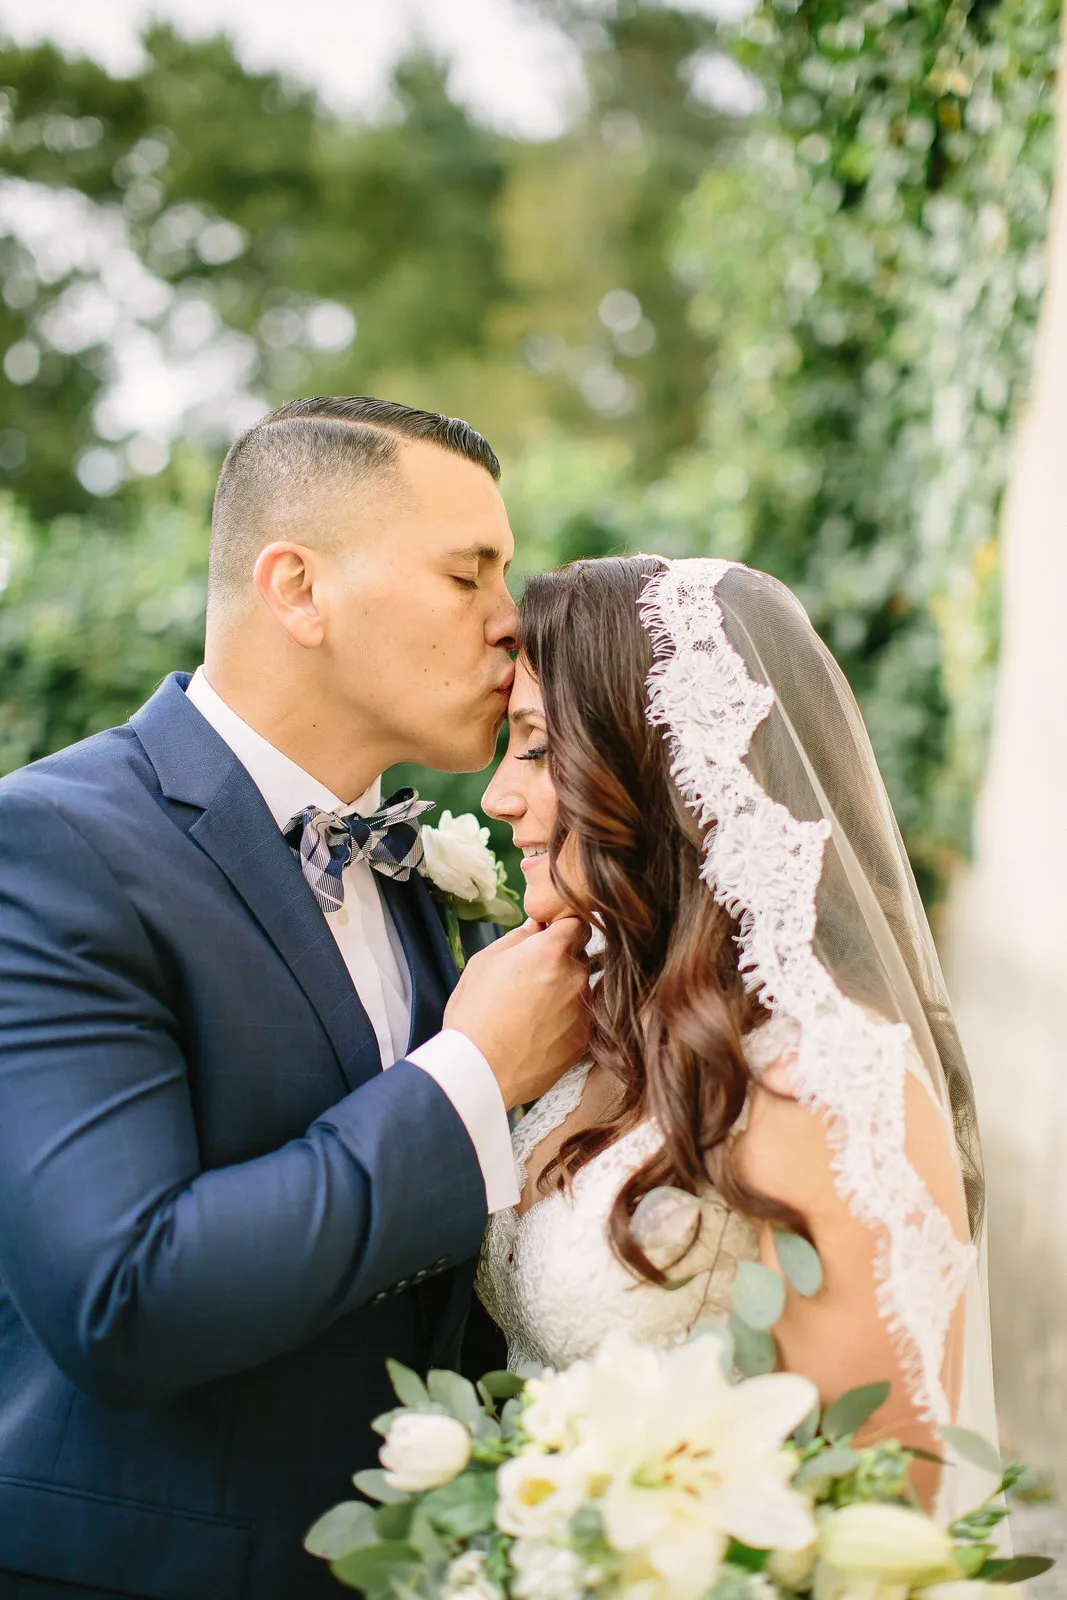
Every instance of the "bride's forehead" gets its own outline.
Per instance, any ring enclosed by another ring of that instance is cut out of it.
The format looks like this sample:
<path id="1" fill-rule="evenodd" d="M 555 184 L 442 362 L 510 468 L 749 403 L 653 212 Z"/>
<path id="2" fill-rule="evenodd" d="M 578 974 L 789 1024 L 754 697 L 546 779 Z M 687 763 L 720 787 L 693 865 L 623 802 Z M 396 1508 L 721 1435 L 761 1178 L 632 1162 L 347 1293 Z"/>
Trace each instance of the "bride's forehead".
<path id="1" fill-rule="evenodd" d="M 543 701 L 538 681 L 524 657 L 520 653 L 515 663 L 515 675 L 509 705 L 509 714 L 512 721 L 518 720 L 518 713 L 533 711 L 538 714 L 543 714 Z"/>

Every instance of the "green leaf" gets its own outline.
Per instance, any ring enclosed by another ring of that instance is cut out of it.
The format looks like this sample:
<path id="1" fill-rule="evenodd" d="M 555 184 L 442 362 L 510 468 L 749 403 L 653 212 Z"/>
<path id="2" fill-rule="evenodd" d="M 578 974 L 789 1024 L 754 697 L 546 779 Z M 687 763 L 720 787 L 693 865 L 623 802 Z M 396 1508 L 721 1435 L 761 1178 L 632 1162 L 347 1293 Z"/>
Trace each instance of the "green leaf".
<path id="1" fill-rule="evenodd" d="M 403 1407 L 418 1411 L 425 1410 L 429 1403 L 429 1396 L 426 1387 L 416 1373 L 392 1359 L 386 1361 L 387 1371 L 394 1390 Z"/>
<path id="2" fill-rule="evenodd" d="M 735 1315 L 753 1329 L 768 1330 L 779 1320 L 785 1308 L 786 1290 L 784 1281 L 777 1273 L 755 1261 L 742 1261 L 737 1270 L 733 1299 Z"/>
<path id="3" fill-rule="evenodd" d="M 861 1458 L 859 1452 L 846 1447 L 839 1447 L 822 1453 L 804 1464 L 795 1475 L 793 1481 L 794 1485 L 799 1486 L 825 1478 L 835 1479 L 846 1477 L 858 1467 Z"/>
<path id="4" fill-rule="evenodd" d="M 525 1381 L 517 1374 L 506 1370 L 495 1370 L 483 1376 L 479 1386 L 493 1400 L 507 1400 L 522 1393 Z"/>
<path id="5" fill-rule="evenodd" d="M 444 1407 L 451 1416 L 465 1425 L 473 1432 L 477 1432 L 485 1418 L 484 1410 L 473 1385 L 469 1381 L 453 1371 L 442 1369 L 434 1369 L 429 1372 L 427 1378 L 427 1389 L 431 1400 Z"/>
<path id="6" fill-rule="evenodd" d="M 821 1289 L 823 1282 L 823 1269 L 817 1250 L 800 1235 L 774 1229 L 774 1239 L 778 1262 L 786 1279 L 799 1294 L 805 1297 L 812 1297 Z"/>
<path id="7" fill-rule="evenodd" d="M 523 1408 L 522 1400 L 517 1396 L 508 1400 L 501 1411 L 500 1420 L 502 1435 L 505 1440 L 512 1439 L 518 1428 L 522 1416 Z"/>
<path id="8" fill-rule="evenodd" d="M 729 1328 L 734 1344 L 734 1364 L 739 1372 L 746 1377 L 756 1376 L 773 1371 L 777 1364 L 777 1352 L 772 1337 L 765 1331 L 751 1327 L 737 1315 L 731 1314 L 729 1320 Z"/>
<path id="9" fill-rule="evenodd" d="M 467 1472 L 425 1496 L 422 1503 L 428 1517 L 439 1531 L 454 1538 L 466 1539 L 476 1534 L 490 1531 L 493 1527 L 497 1500 L 496 1477 L 494 1472 Z"/>
<path id="10" fill-rule="evenodd" d="M 334 1506 L 315 1522 L 304 1538 L 304 1548 L 312 1555 L 333 1562 L 362 1546 L 374 1544 L 378 1537 L 375 1527 L 373 1510 L 363 1501 L 348 1501 Z"/>
<path id="11" fill-rule="evenodd" d="M 423 1503 L 418 1501 L 406 1537 L 418 1552 L 423 1561 L 431 1565 L 444 1563 L 448 1560 L 450 1549 L 448 1544 L 435 1529 Z"/>
<path id="12" fill-rule="evenodd" d="M 988 1561 L 995 1553 L 995 1546 L 988 1544 L 957 1546 L 953 1554 L 953 1562 L 960 1570 L 966 1579 L 974 1579 Z"/>
<path id="13" fill-rule="evenodd" d="M 338 1580 L 350 1587 L 363 1590 L 369 1600 L 388 1595 L 396 1582 L 409 1576 L 419 1564 L 418 1551 L 407 1541 L 386 1541 L 356 1550 L 331 1563 L 331 1570 Z"/>
<path id="14" fill-rule="evenodd" d="M 765 1567 L 770 1557 L 771 1551 L 754 1548 L 732 1539 L 723 1558 L 726 1563 L 739 1567 L 749 1572 L 761 1572 Z"/>
<path id="15" fill-rule="evenodd" d="M 827 1439 L 834 1441 L 854 1433 L 886 1402 L 892 1386 L 887 1382 L 879 1382 L 858 1387 L 843 1394 L 828 1408 L 823 1419 L 822 1432 Z"/>
<path id="16" fill-rule="evenodd" d="M 383 1470 L 379 1468 L 361 1470 L 353 1476 L 353 1484 L 364 1495 L 383 1504 L 399 1504 L 409 1498 L 406 1494 L 392 1488 L 386 1483 Z"/>
<path id="17" fill-rule="evenodd" d="M 997 1449 L 983 1436 L 964 1428 L 952 1426 L 944 1426 L 940 1431 L 943 1438 L 957 1454 L 979 1468 L 999 1477 L 1002 1470 L 1001 1458 Z"/>
<path id="18" fill-rule="evenodd" d="M 906 1447 L 906 1453 L 912 1458 L 941 1466 L 949 1465 L 943 1457 L 918 1447 Z"/>
<path id="19" fill-rule="evenodd" d="M 376 1417 L 371 1424 L 372 1429 L 383 1437 L 387 1436 L 393 1422 L 408 1408 L 404 1407 L 397 1407 Z"/>
<path id="20" fill-rule="evenodd" d="M 816 1436 L 819 1430 L 820 1414 L 820 1405 L 816 1403 L 794 1432 L 793 1438 L 802 1450 L 807 1448 Z"/>
<path id="21" fill-rule="evenodd" d="M 411 1498 L 401 1501 L 380 1504 L 373 1514 L 374 1526 L 379 1540 L 386 1541 L 407 1539 L 415 1511 L 419 1505 L 417 1500 Z"/>
<path id="22" fill-rule="evenodd" d="M 1056 1563 L 1051 1558 L 1036 1556 L 1019 1556 L 1009 1559 L 988 1561 L 978 1574 L 978 1578 L 982 1581 L 998 1584 L 1017 1584 L 1040 1576 L 1051 1569 Z"/>

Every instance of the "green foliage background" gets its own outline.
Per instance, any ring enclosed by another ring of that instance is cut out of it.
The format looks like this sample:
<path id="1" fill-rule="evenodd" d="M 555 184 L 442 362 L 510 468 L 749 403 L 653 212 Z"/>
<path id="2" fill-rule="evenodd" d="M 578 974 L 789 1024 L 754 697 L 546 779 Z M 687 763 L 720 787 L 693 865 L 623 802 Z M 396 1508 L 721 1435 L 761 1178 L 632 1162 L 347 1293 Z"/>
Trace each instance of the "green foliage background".
<path id="1" fill-rule="evenodd" d="M 169 453 L 117 429 L 107 401 L 116 361 L 115 329 L 85 314 L 103 270 L 85 251 L 31 247 L 3 204 L 48 186 L 126 242 L 158 286 L 132 314 L 140 333 L 179 353 L 220 346 L 241 366 L 253 411 L 298 393 L 369 392 L 466 415 L 505 458 L 504 486 L 526 570 L 612 549 L 729 555 L 768 568 L 796 587 L 858 690 L 925 894 L 934 900 L 966 849 L 996 653 L 996 523 L 1013 421 L 1024 398 L 1040 296 L 1054 145 L 1052 84 L 1061 18 L 1055 0 L 765 1 L 732 28 L 670 5 L 540 0 L 584 51 L 590 107 L 558 141 L 522 144 L 480 127 L 450 98 L 442 65 L 416 54 L 397 69 L 393 113 L 376 125 L 342 120 L 279 75 L 246 72 L 225 38 L 193 43 L 160 26 L 147 34 L 145 68 L 125 81 L 47 48 L 0 48 L 0 339 L 9 375 L 0 382 L 0 465 L 7 487 L 0 530 L 0 771 L 127 716 L 168 670 L 200 660 L 208 504 L 226 428 L 194 412 Z M 762 86 L 762 105 L 743 116 L 712 111 L 697 93 L 721 56 Z M 485 778 L 421 780 L 443 805 L 468 809 Z"/>

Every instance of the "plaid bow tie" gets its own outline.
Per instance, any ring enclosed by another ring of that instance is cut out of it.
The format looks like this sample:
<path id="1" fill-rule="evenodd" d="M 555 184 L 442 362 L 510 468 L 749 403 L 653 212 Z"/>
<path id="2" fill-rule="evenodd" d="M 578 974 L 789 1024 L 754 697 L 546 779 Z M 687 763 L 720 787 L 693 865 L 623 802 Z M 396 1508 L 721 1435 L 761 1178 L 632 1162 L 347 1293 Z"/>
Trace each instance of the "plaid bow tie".
<path id="1" fill-rule="evenodd" d="M 344 898 L 343 871 L 350 862 L 366 860 L 373 869 L 403 882 L 419 867 L 425 855 L 417 818 L 435 803 L 420 800 L 415 788 L 398 789 L 372 816 L 330 814 L 310 805 L 288 823 L 283 834 L 299 860 L 302 871 L 322 911 L 331 913 L 341 908 Z"/>

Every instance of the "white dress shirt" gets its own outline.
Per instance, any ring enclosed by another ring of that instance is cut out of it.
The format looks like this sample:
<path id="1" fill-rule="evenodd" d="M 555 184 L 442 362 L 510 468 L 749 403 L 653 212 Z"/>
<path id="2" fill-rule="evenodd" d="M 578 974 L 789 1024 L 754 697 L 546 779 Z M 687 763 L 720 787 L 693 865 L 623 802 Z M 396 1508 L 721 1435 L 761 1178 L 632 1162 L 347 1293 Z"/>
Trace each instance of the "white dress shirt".
<path id="1" fill-rule="evenodd" d="M 519 1193 L 506 1108 L 491 1067 L 471 1040 L 456 1030 L 445 1029 L 408 1054 L 411 1017 L 411 983 L 398 933 L 380 894 L 376 874 L 366 861 L 351 862 L 343 871 L 344 902 L 338 911 L 324 915 L 377 1039 L 383 1068 L 405 1058 L 432 1076 L 452 1103 L 473 1143 L 485 1183 L 487 1206 L 490 1213 L 517 1204 Z M 380 805 L 380 778 L 354 804 L 346 805 L 239 717 L 211 687 L 201 666 L 187 687 L 187 699 L 231 749 L 258 788 L 280 830 L 310 804 L 328 812 L 371 814 Z"/>

